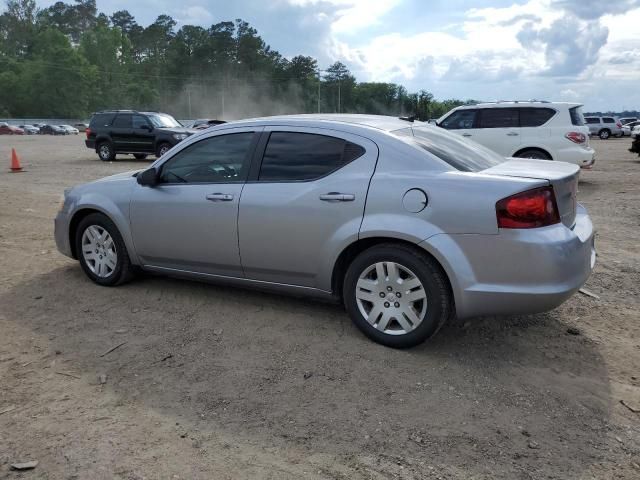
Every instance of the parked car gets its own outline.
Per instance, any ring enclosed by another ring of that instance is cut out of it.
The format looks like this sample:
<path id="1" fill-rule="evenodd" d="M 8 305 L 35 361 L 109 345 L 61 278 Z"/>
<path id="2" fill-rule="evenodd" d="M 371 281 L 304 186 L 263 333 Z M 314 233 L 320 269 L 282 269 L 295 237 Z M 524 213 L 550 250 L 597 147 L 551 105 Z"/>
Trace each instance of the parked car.
<path id="1" fill-rule="evenodd" d="M 32 135 L 40 133 L 40 129 L 31 125 L 20 125 L 19 128 L 23 130 L 26 135 Z"/>
<path id="2" fill-rule="evenodd" d="M 129 110 L 115 110 L 95 113 L 86 132 L 86 146 L 96 151 L 100 159 L 104 161 L 113 161 L 118 153 L 133 154 L 136 159 L 144 159 L 149 154 L 154 154 L 159 158 L 175 145 L 193 134 L 195 130 L 182 127 L 173 117 L 167 114 L 155 112 L 141 112 Z"/>
<path id="3" fill-rule="evenodd" d="M 214 126 L 226 123 L 224 120 L 212 119 L 199 119 L 192 123 L 194 124 L 190 127 L 197 130 L 208 128 L 212 126 Z"/>
<path id="4" fill-rule="evenodd" d="M 630 149 L 631 152 L 636 153 L 640 156 L 640 125 L 638 125 L 633 128 L 631 132 L 632 141 L 632 145 Z"/>
<path id="5" fill-rule="evenodd" d="M 59 135 L 66 135 L 67 133 L 66 131 L 58 126 L 46 124 L 41 124 L 40 129 L 40 133 L 42 134 Z"/>
<path id="6" fill-rule="evenodd" d="M 72 126 L 75 127 L 80 132 L 85 132 L 89 125 L 85 123 L 77 123 Z"/>
<path id="7" fill-rule="evenodd" d="M 630 136 L 631 134 L 632 129 L 636 126 L 640 125 L 640 121 L 636 120 L 637 121 L 632 121 L 625 123 L 623 123 L 621 129 L 623 133 L 623 136 Z"/>
<path id="8" fill-rule="evenodd" d="M 612 135 L 620 138 L 623 134 L 622 129 L 622 124 L 614 117 L 607 116 L 601 117 L 593 117 L 585 117 L 585 121 L 589 129 L 590 135 L 595 135 L 604 140 L 609 139 Z"/>
<path id="9" fill-rule="evenodd" d="M 584 284 L 595 263 L 594 231 L 586 210 L 575 201 L 580 167 L 566 163 L 526 159 L 509 159 L 435 126 L 388 117 L 349 115 L 296 115 L 234 122 L 202 131 L 177 145 L 144 171 L 123 173 L 67 190 L 55 223 L 55 240 L 61 253 L 77 259 L 87 276 L 98 285 L 113 286 L 128 281 L 136 269 L 239 286 L 246 286 L 342 301 L 355 324 L 373 340 L 392 347 L 411 347 L 432 336 L 454 311 L 460 319 L 482 315 L 531 313 L 549 310 L 561 304 Z"/>
<path id="10" fill-rule="evenodd" d="M 581 109 L 582 105 L 575 103 L 557 103 L 530 101 L 503 101 L 457 107 L 438 119 L 437 125 L 483 145 L 505 157 L 531 158 L 545 160 L 556 160 L 576 164 L 584 168 L 590 168 L 595 163 L 595 150 L 589 146 L 588 130 L 584 125 Z"/>
<path id="11" fill-rule="evenodd" d="M 35 123 L 31 126 L 38 128 L 40 134 L 44 134 L 43 130 L 42 132 L 42 127 L 43 127 L 47 124 L 41 123 Z"/>
<path id="12" fill-rule="evenodd" d="M 76 128 L 69 125 L 68 125 L 62 124 L 64 125 L 59 125 L 59 127 L 67 132 L 67 134 L 72 134 L 77 135 L 79 132 L 80 131 Z"/>
<path id="13" fill-rule="evenodd" d="M 15 126 L 9 124 L 5 122 L 0 122 L 0 135 L 21 135 L 25 134 L 23 130 Z"/>

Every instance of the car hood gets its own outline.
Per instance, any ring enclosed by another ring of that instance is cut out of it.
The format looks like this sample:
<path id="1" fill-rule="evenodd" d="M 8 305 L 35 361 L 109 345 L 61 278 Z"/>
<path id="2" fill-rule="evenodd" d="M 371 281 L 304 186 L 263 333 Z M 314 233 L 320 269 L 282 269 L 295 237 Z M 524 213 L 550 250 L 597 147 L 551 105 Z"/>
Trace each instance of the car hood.
<path id="1" fill-rule="evenodd" d="M 110 182 L 117 181 L 134 177 L 138 173 L 143 169 L 137 169 L 139 170 L 134 170 L 116 174 L 98 179 L 89 183 L 95 183 Z"/>
<path id="2" fill-rule="evenodd" d="M 174 127 L 170 128 L 160 127 L 162 128 L 157 128 L 157 130 L 170 133 L 184 133 L 190 135 L 191 135 L 198 132 L 196 130 L 184 127 Z"/>

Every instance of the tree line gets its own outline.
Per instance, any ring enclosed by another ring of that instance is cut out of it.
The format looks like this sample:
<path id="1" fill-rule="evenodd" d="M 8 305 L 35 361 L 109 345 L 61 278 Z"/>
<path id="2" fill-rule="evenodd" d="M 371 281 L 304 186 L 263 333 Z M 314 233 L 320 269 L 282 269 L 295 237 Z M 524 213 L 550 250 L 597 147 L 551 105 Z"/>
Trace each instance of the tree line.
<path id="1" fill-rule="evenodd" d="M 456 100 L 436 101 L 431 93 L 424 90 L 410 94 L 401 84 L 379 82 L 359 82 L 343 63 L 337 62 L 322 69 L 313 57 L 301 55 L 288 59 L 269 46 L 252 26 L 241 19 L 216 23 L 207 28 L 191 25 L 177 26 L 177 22 L 168 15 L 160 15 L 147 27 L 140 26 L 127 10 L 118 11 L 109 16 L 98 11 L 95 0 L 77 0 L 73 3 L 58 2 L 48 8 L 38 9 L 34 0 L 6 0 L 6 10 L 0 17 L 0 117 L 43 117 L 82 118 L 97 110 L 109 108 L 128 108 L 166 111 L 180 118 L 215 117 L 226 119 L 270 114 L 326 112 L 413 115 L 422 120 L 438 117 L 452 108 L 467 102 Z"/>

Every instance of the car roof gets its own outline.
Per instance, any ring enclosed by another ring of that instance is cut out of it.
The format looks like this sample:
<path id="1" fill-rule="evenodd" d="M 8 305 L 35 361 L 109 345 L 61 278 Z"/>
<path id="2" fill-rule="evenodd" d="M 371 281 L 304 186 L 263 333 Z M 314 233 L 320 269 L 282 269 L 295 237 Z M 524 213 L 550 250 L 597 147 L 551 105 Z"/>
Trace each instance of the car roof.
<path id="1" fill-rule="evenodd" d="M 227 128 L 245 125 L 271 125 L 319 127 L 340 124 L 344 126 L 357 126 L 371 128 L 383 131 L 389 132 L 424 124 L 421 122 L 414 122 L 402 120 L 398 117 L 377 115 L 351 114 L 304 114 L 272 116 L 233 121 L 217 126 L 219 128 Z"/>
<path id="2" fill-rule="evenodd" d="M 580 107 L 584 105 L 580 103 L 570 102 L 561 102 L 539 101 L 532 100 L 530 101 L 509 101 L 487 102 L 459 106 L 455 108 L 458 109 L 492 108 L 502 108 L 525 107 L 538 107 L 542 108 L 550 106 L 561 106 L 569 108 Z"/>

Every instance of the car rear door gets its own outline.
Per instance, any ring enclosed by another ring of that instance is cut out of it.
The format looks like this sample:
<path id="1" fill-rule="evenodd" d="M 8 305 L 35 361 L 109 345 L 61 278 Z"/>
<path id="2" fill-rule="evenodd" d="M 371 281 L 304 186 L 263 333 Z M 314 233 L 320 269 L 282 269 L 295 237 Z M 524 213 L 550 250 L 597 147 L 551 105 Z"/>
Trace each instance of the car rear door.
<path id="1" fill-rule="evenodd" d="M 238 128 L 221 131 L 189 144 L 171 156 L 159 166 L 159 183 L 156 187 L 135 186 L 130 207 L 131 230 L 137 255 L 145 266 L 161 270 L 185 271 L 205 274 L 242 277 L 238 245 L 237 225 L 239 200 L 249 169 L 250 160 L 257 142 L 259 129 Z"/>
<path id="2" fill-rule="evenodd" d="M 521 143 L 523 147 L 538 147 L 543 148 L 550 140 L 552 130 L 548 123 L 557 113 L 555 109 L 548 107 L 520 107 L 520 127 Z M 564 129 L 560 135 L 564 137 Z"/>
<path id="3" fill-rule="evenodd" d="M 132 114 L 132 130 L 130 142 L 131 144 L 131 151 L 150 153 L 154 153 L 154 141 L 155 135 L 153 131 L 153 127 L 145 115 L 136 114 Z"/>
<path id="4" fill-rule="evenodd" d="M 330 273 L 337 255 L 346 245 L 357 239 L 363 216 L 368 186 L 377 162 L 378 148 L 372 141 L 359 136 L 327 129 L 287 127 L 265 127 L 250 177 L 242 193 L 238 223 L 240 252 L 245 276 L 249 279 L 330 290 Z"/>
<path id="5" fill-rule="evenodd" d="M 110 135 L 117 152 L 127 152 L 132 151 L 132 115 L 129 113 L 119 113 L 114 119 L 110 128 Z"/>
<path id="6" fill-rule="evenodd" d="M 474 140 L 501 155 L 505 157 L 510 157 L 517 151 L 521 143 L 521 131 L 519 117 L 519 109 L 508 107 L 497 107 L 480 109 L 476 123 L 478 127 L 474 133 Z"/>

